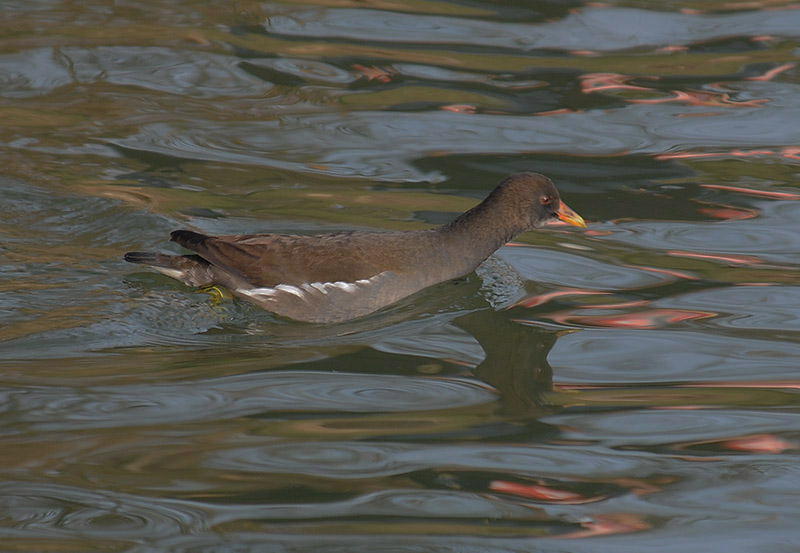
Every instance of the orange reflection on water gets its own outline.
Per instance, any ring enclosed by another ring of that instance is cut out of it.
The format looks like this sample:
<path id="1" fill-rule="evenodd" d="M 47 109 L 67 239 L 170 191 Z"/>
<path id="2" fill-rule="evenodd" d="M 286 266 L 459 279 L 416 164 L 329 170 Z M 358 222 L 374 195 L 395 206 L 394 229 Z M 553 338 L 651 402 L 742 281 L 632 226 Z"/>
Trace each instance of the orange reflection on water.
<path id="1" fill-rule="evenodd" d="M 800 194 L 787 192 L 761 190 L 725 185 L 703 184 L 700 187 L 711 189 L 716 189 L 763 197 L 786 200 L 795 200 L 800 199 Z"/>
<path id="2" fill-rule="evenodd" d="M 699 208 L 698 212 L 704 215 L 714 218 L 724 220 L 741 220 L 752 219 L 758 217 L 759 211 L 757 210 L 741 208 L 718 208 L 706 207 L 704 208 Z"/>
<path id="3" fill-rule="evenodd" d="M 600 53 L 596 51 L 585 49 L 578 49 L 576 50 L 570 50 L 569 53 L 573 55 L 580 56 L 599 57 Z"/>
<path id="4" fill-rule="evenodd" d="M 714 317 L 718 313 L 700 311 L 673 309 L 652 309 L 646 311 L 616 315 L 586 315 L 573 311 L 554 314 L 549 317 L 553 320 L 563 324 L 577 324 L 589 326 L 624 328 L 653 329 L 684 321 Z"/>
<path id="5" fill-rule="evenodd" d="M 798 160 L 800 160 L 800 147 L 786 147 L 781 150 L 782 157 Z"/>
<path id="6" fill-rule="evenodd" d="M 690 152 L 670 153 L 658 154 L 654 157 L 658 160 L 683 159 L 687 159 L 711 157 L 721 157 L 725 156 L 746 157 L 761 155 L 771 155 L 776 153 L 772 150 L 755 150 L 747 151 L 734 150 L 727 152 L 712 152 L 694 153 Z"/>
<path id="7" fill-rule="evenodd" d="M 450 105 L 440 106 L 440 109 L 453 112 L 460 113 L 464 113 L 473 114 L 477 112 L 477 107 L 475 106 L 463 104 L 454 104 Z"/>
<path id="8" fill-rule="evenodd" d="M 382 83 L 386 83 L 390 82 L 393 71 L 374 66 L 370 67 L 359 64 L 355 64 L 351 67 L 368 80 L 375 80 Z"/>
<path id="9" fill-rule="evenodd" d="M 611 231 L 605 230 L 590 230 L 588 229 L 583 231 L 583 235 L 594 236 L 609 236 L 613 234 Z"/>
<path id="10" fill-rule="evenodd" d="M 577 504 L 591 502 L 602 499 L 604 497 L 586 497 L 574 492 L 562 490 L 539 484 L 525 483 L 516 482 L 501 480 L 492 480 L 489 485 L 489 489 L 496 492 L 505 493 L 532 499 L 557 503 L 572 504 Z"/>
<path id="11" fill-rule="evenodd" d="M 580 523 L 584 529 L 557 536 L 561 539 L 573 539 L 593 537 L 603 535 L 625 534 L 650 529 L 652 525 L 645 521 L 642 515 L 631 513 L 612 513 L 608 514 L 598 515 L 591 520 Z"/>
<path id="12" fill-rule="evenodd" d="M 709 254 L 675 250 L 670 250 L 666 252 L 669 256 L 678 257 L 690 258 L 713 261 L 719 261 L 741 265 L 751 265 L 763 263 L 763 260 L 755 256 L 733 255 L 727 255 Z"/>
<path id="13" fill-rule="evenodd" d="M 789 62 L 765 72 L 763 75 L 752 77 L 747 77 L 746 80 L 763 81 L 770 81 L 777 75 L 795 67 L 797 64 Z M 772 39 L 775 37 L 761 36 L 759 37 L 752 37 L 752 40 L 757 41 L 767 41 Z"/>
<path id="14" fill-rule="evenodd" d="M 519 301 L 509 307 L 509 309 L 515 307 L 524 307 L 528 308 L 544 304 L 554 299 L 572 296 L 597 295 L 603 295 L 610 294 L 610 292 L 579 289 L 564 289 L 536 295 Z"/>
<path id="15" fill-rule="evenodd" d="M 707 450 L 711 448 L 716 450 L 720 448 L 738 452 L 761 454 L 777 454 L 782 453 L 788 450 L 796 450 L 800 445 L 796 442 L 787 440 L 777 435 L 764 433 L 751 435 L 740 436 L 728 439 L 705 440 L 685 443 L 675 447 L 682 449 L 691 448 L 696 449 L 701 448 Z"/>
<path id="16" fill-rule="evenodd" d="M 761 434 L 759 435 L 737 438 L 721 442 L 722 446 L 728 449 L 753 453 L 781 453 L 790 449 L 798 449 L 798 444 L 786 440 L 778 436 L 769 434 Z"/>
<path id="17" fill-rule="evenodd" d="M 789 389 L 800 390 L 800 381 L 728 381 L 724 382 L 696 382 L 679 384 L 680 387 L 697 388 L 745 388 L 750 389 L 754 388 L 765 389 Z"/>
<path id="18" fill-rule="evenodd" d="M 623 266 L 645 271 L 674 277 L 679 279 L 694 280 L 698 280 L 697 276 L 682 271 L 636 265 L 631 265 L 623 264 Z"/>
<path id="19" fill-rule="evenodd" d="M 643 300 L 633 300 L 625 302 L 602 304 L 593 304 L 590 306 L 585 306 L 586 308 L 593 309 L 619 309 L 635 307 L 641 307 L 650 304 L 650 300 Z"/>
<path id="20" fill-rule="evenodd" d="M 789 146 L 776 150 L 749 150 L 745 151 L 736 149 L 725 152 L 688 152 L 668 153 L 658 154 L 653 157 L 657 160 L 688 159 L 723 157 L 733 156 L 731 157 L 750 157 L 762 155 L 775 155 L 786 158 L 796 160 L 800 160 L 800 147 L 793 146 Z"/>
<path id="21" fill-rule="evenodd" d="M 554 115 L 569 114 L 582 113 L 586 110 L 577 110 L 566 108 L 559 109 L 541 112 L 536 113 L 533 115 L 540 116 L 547 116 Z"/>
<path id="22" fill-rule="evenodd" d="M 711 106 L 718 107 L 723 106 L 746 107 L 758 107 L 762 104 L 769 102 L 770 100 L 766 98 L 757 99 L 742 101 L 735 101 L 730 99 L 730 94 L 722 92 L 692 91 L 682 91 L 676 90 L 671 92 L 675 95 L 667 98 L 643 99 L 629 99 L 629 103 L 646 104 L 656 104 L 672 102 L 683 102 L 692 106 Z"/>
<path id="23" fill-rule="evenodd" d="M 628 90 L 636 90 L 651 91 L 655 90 L 651 88 L 628 84 L 627 80 L 632 78 L 632 76 L 615 73 L 589 73 L 581 76 L 581 86 L 582 92 L 587 93 L 596 92 L 602 90 L 617 90 L 621 89 Z M 656 79 L 654 76 L 646 76 L 643 78 Z"/>
<path id="24" fill-rule="evenodd" d="M 669 45 L 656 49 L 655 52 L 661 54 L 666 54 L 678 52 L 685 52 L 690 49 L 686 46 L 682 45 Z"/>

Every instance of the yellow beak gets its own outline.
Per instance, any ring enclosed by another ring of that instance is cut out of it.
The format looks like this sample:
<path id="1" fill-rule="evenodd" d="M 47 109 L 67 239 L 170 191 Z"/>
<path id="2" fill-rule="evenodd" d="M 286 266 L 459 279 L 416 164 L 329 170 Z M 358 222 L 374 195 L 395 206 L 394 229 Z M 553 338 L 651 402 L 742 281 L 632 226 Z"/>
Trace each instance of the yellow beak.
<path id="1" fill-rule="evenodd" d="M 572 225 L 583 228 L 586 228 L 587 226 L 583 218 L 562 201 L 561 201 L 558 209 L 556 212 L 557 217 L 561 220 Z"/>

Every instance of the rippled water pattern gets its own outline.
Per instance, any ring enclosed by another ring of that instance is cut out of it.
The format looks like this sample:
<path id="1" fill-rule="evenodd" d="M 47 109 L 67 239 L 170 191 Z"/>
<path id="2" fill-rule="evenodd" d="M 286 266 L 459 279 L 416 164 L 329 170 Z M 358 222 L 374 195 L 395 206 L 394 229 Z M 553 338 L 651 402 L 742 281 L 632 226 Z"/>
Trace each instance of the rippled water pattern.
<path id="1" fill-rule="evenodd" d="M 13 0 L 1 3 L 0 34 L 0 551 L 241 552 L 786 552 L 800 550 L 800 288 L 796 285 L 800 258 L 800 6 L 792 2 L 651 1 L 561 2 L 414 1 L 254 2 Z M 483 197 L 505 174 L 536 170 L 554 178 L 568 203 L 590 222 L 586 231 L 557 226 L 521 235 L 466 278 L 439 285 L 362 320 L 327 326 L 288 322 L 215 292 L 199 293 L 120 259 L 125 250 L 180 251 L 166 240 L 171 229 L 186 227 L 210 233 L 309 233 L 353 228 L 399 230 L 442 224 Z"/>

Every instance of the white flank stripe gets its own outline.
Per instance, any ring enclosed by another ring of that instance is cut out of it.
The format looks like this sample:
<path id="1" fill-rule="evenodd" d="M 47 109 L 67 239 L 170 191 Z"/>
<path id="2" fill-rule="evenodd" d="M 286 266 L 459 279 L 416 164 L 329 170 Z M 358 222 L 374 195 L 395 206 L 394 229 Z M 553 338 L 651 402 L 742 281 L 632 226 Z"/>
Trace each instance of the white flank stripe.
<path id="1" fill-rule="evenodd" d="M 304 283 L 299 286 L 284 284 L 279 284 L 274 287 L 266 287 L 247 289 L 241 288 L 236 290 L 236 292 L 252 297 L 256 296 L 267 297 L 274 301 L 279 301 L 276 297 L 281 293 L 288 293 L 308 301 L 307 294 L 317 292 L 327 295 L 331 290 L 338 289 L 350 293 L 358 291 L 360 287 L 372 284 L 379 278 L 387 273 L 380 273 L 368 279 L 358 279 L 354 283 L 341 281 L 331 282 L 320 282 Z"/>
<path id="2" fill-rule="evenodd" d="M 356 288 L 355 284 L 339 281 L 338 282 L 330 283 L 329 284 L 336 287 L 348 292 L 355 292 Z"/>
<path id="3" fill-rule="evenodd" d="M 181 280 L 184 274 L 182 270 L 162 267 L 153 266 L 152 268 L 161 273 L 174 279 Z"/>
<path id="4" fill-rule="evenodd" d="M 237 292 L 250 296 L 270 296 L 274 295 L 277 291 L 273 288 L 256 288 L 252 289 L 238 289 Z"/>
<path id="5" fill-rule="evenodd" d="M 277 290 L 293 294 L 301 298 L 303 298 L 305 294 L 301 289 L 292 285 L 280 284 L 275 287 L 276 291 Z"/>

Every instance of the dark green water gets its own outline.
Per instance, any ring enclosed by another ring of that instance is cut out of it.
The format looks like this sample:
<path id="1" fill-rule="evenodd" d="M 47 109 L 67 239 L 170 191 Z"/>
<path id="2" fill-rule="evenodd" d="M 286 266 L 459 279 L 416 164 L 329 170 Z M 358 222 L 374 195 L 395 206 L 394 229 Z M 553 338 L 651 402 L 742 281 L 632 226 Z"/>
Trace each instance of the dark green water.
<path id="1" fill-rule="evenodd" d="M 437 1 L 267 3 L 186 1 L 0 1 L 0 551 L 241 552 L 632 552 L 650 551 L 787 552 L 800 548 L 800 288 L 796 285 L 800 260 L 800 9 L 791 2 L 535 2 Z M 554 178 L 567 202 L 590 222 L 587 231 L 557 226 L 523 235 L 466 278 L 442 284 L 362 320 L 330 326 L 289 323 L 241 302 L 212 297 L 122 261 L 122 252 L 141 249 L 179 251 L 166 237 L 176 227 L 223 233 L 423 228 L 446 221 L 484 197 L 504 175 L 522 170 L 543 172 Z"/>

